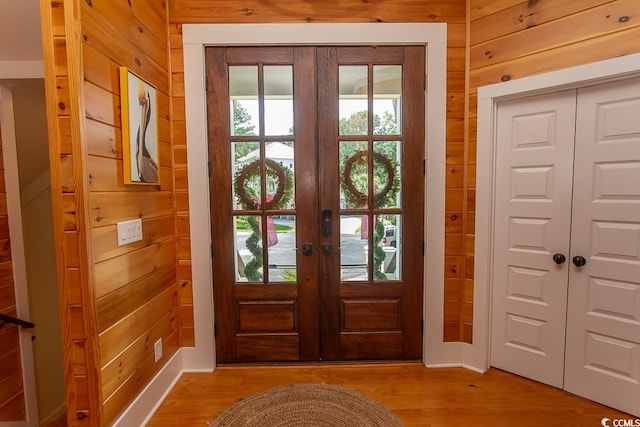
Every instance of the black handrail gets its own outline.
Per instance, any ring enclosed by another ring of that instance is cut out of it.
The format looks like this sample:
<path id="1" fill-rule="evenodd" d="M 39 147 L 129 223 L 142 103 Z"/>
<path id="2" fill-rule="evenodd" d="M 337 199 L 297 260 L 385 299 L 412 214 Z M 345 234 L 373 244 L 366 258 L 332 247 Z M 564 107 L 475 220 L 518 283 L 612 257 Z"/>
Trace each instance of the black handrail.
<path id="1" fill-rule="evenodd" d="M 23 320 L 10 316 L 0 313 L 0 330 L 6 324 L 15 324 L 22 327 L 22 328 L 29 329 L 36 327 L 33 323 Z"/>

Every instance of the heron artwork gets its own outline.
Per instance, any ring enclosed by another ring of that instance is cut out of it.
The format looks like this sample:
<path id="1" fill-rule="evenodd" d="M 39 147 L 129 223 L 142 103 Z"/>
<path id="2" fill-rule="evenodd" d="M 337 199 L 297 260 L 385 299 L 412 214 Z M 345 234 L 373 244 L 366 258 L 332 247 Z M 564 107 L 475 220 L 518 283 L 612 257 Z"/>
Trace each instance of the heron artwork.
<path id="1" fill-rule="evenodd" d="M 138 82 L 138 97 L 140 116 L 140 120 L 136 140 L 136 164 L 138 173 L 138 177 L 141 182 L 158 182 L 158 164 L 152 157 L 146 146 L 146 140 L 147 130 L 151 117 L 151 98 L 149 92 L 145 87 L 143 82 Z"/>

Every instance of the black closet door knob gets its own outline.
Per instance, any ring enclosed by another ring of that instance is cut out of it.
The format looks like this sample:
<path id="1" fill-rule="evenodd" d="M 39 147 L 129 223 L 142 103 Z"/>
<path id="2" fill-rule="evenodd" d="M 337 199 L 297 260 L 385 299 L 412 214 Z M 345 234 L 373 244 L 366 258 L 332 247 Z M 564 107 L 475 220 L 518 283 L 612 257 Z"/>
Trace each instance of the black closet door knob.
<path id="1" fill-rule="evenodd" d="M 572 260 L 573 264 L 577 267 L 581 267 L 585 265 L 586 264 L 586 260 L 584 257 L 580 256 L 576 256 L 572 258 Z"/>
<path id="2" fill-rule="evenodd" d="M 553 261 L 557 264 L 562 264 L 566 261 L 566 257 L 562 254 L 561 253 L 557 253 L 553 255 Z"/>

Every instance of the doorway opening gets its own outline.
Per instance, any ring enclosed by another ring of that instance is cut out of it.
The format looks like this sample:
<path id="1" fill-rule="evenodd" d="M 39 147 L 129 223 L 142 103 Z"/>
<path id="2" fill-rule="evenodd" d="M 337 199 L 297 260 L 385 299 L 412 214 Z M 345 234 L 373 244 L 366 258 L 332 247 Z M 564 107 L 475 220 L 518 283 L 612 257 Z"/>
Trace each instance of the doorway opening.
<path id="1" fill-rule="evenodd" d="M 198 327 L 195 331 L 195 348 L 185 350 L 190 369 L 210 369 L 215 367 L 214 349 L 212 272 L 210 255 L 211 235 L 210 211 L 211 206 L 208 182 L 202 178 L 208 174 L 206 98 L 203 88 L 205 64 L 204 51 L 207 46 L 246 46 L 291 45 L 292 40 L 301 45 L 370 45 L 409 44 L 426 46 L 426 77 L 425 121 L 426 125 L 424 139 L 427 160 L 426 177 L 426 191 L 431 199 L 425 207 L 425 276 L 423 280 L 425 332 L 423 363 L 430 365 L 446 364 L 458 359 L 464 347 L 459 343 L 444 343 L 442 337 L 443 324 L 444 272 L 444 203 L 446 108 L 446 56 L 447 34 L 446 24 L 288 24 L 226 25 L 213 24 L 209 25 L 183 25 L 183 38 L 185 77 L 186 126 L 188 143 L 189 207 L 191 233 L 193 290 L 194 296 L 194 319 Z"/>
<path id="2" fill-rule="evenodd" d="M 2 282 L 2 295 L 15 295 L 16 312 L 36 325 L 35 330 L 21 331 L 20 350 L 13 354 L 21 355 L 21 369 L 24 383 L 25 413 L 28 420 L 47 425 L 59 419 L 66 411 L 64 396 L 64 377 L 62 363 L 62 345 L 51 209 L 48 144 L 43 79 L 6 79 L 0 81 L 2 112 L 1 116 L 3 132 L 2 148 L 4 153 L 3 188 L 7 194 L 7 203 L 2 224 L 4 247 L 1 262 L 9 265 L 14 283 Z M 6 294 L 7 286 L 15 288 L 15 293 Z M 10 366 L 14 357 L 2 358 Z"/>
<path id="3" fill-rule="evenodd" d="M 551 262 L 551 268 L 538 269 L 539 280 L 528 280 L 532 290 L 539 284 L 552 281 L 543 279 L 546 271 L 565 271 L 565 277 L 571 277 L 577 283 L 569 286 L 574 289 L 568 293 L 570 310 L 583 320 L 574 323 L 573 330 L 567 332 L 567 343 L 571 336 L 586 338 L 587 344 L 576 344 L 566 355 L 574 361 L 572 368 L 560 366 L 560 370 L 580 378 L 582 384 L 591 383 L 586 388 L 570 387 L 570 391 L 631 413 L 637 409 L 637 379 L 619 381 L 624 377 L 624 368 L 620 364 L 612 374 L 611 360 L 607 355 L 626 353 L 630 349 L 637 349 L 637 339 L 620 338 L 619 332 L 607 332 L 605 340 L 599 327 L 602 322 L 593 319 L 603 312 L 600 306 L 617 298 L 615 280 L 606 279 L 599 267 L 604 264 L 619 263 L 628 269 L 637 268 L 637 263 L 615 260 L 627 244 L 623 241 L 613 244 L 606 232 L 631 225 L 636 221 L 619 220 L 609 214 L 590 217 L 595 205 L 614 207 L 622 199 L 626 209 L 619 209 L 620 215 L 626 215 L 634 204 L 627 201 L 637 199 L 637 193 L 621 194 L 619 190 L 610 191 L 611 186 L 594 191 L 586 185 L 592 184 L 601 185 L 604 177 L 602 170 L 607 176 L 607 183 L 611 183 L 611 170 L 629 174 L 637 173 L 637 153 L 634 161 L 629 161 L 626 150 L 618 148 L 637 138 L 638 132 L 633 127 L 635 122 L 623 119 L 638 108 L 637 90 L 630 84 L 621 96 L 598 100 L 596 95 L 609 93 L 607 88 L 633 81 L 632 77 L 639 75 L 638 60 L 640 55 L 636 54 L 539 75 L 479 89 L 478 170 L 478 190 L 476 253 L 481 255 L 475 258 L 476 288 L 474 306 L 479 308 L 474 312 L 478 347 L 483 350 L 485 367 L 491 363 L 491 337 L 505 331 L 493 331 L 499 323 L 491 318 L 492 304 L 496 297 L 493 283 L 504 271 L 494 271 L 496 244 L 496 199 L 497 165 L 496 134 L 493 128 L 498 122 L 499 103 L 526 103 L 526 99 L 542 101 L 546 95 L 552 97 L 563 92 L 574 97 L 568 104 L 583 111 L 569 116 L 577 118 L 590 116 L 586 123 L 576 126 L 577 132 L 586 132 L 590 136 L 581 135 L 575 149 L 576 154 L 575 166 L 584 174 L 594 173 L 597 177 L 577 179 L 583 189 L 573 190 L 583 205 L 576 210 L 571 236 L 578 243 L 556 247 L 546 245 L 539 253 L 551 252 L 545 260 Z M 550 327 L 532 315 L 525 316 L 513 314 L 508 322 L 517 321 L 522 325 L 528 324 L 528 346 L 537 337 L 544 337 L 537 332 Z M 544 168 L 534 168 L 527 166 L 513 172 L 530 172 L 528 192 L 538 192 L 540 196 L 545 196 L 540 192 L 543 175 L 535 172 L 542 172 Z M 606 313 L 612 331 L 619 315 L 619 304 L 614 303 Z M 532 218 L 533 214 L 531 209 L 525 222 L 531 225 L 549 223 L 555 219 L 550 214 L 543 220 Z M 544 178 L 548 183 L 548 194 L 560 200 L 552 187 L 552 167 Z M 552 108 L 543 108 L 543 114 L 538 115 L 536 120 L 551 116 L 558 107 L 557 101 Z M 511 232 L 510 246 L 528 230 L 518 225 L 518 236 Z M 583 349 L 589 355 L 600 354 L 604 356 L 594 365 L 592 360 L 580 354 Z M 558 157 L 574 166 L 573 149 L 570 145 L 569 154 Z M 637 289 L 634 279 L 624 279 L 623 289 Z M 535 271 L 522 264 L 509 271 L 530 273 Z M 549 232 L 539 233 L 540 241 L 552 242 Z M 623 320 L 624 327 L 637 334 L 637 327 Z M 618 344 L 617 353 L 602 347 Z M 629 366 L 635 366 L 628 353 L 619 360 L 628 358 Z M 600 247 L 605 241 L 610 246 L 603 253 Z M 589 319 L 589 328 L 582 328 L 584 319 Z M 523 296 L 506 295 L 514 301 Z M 621 121 L 627 124 L 626 128 L 616 125 Z M 526 115 L 519 114 L 518 119 L 526 120 Z M 600 231 L 600 225 L 605 223 L 609 225 Z M 574 228 L 576 224 L 581 224 L 579 232 Z M 628 177 L 622 181 L 636 182 Z M 583 371 L 576 376 L 576 368 Z M 553 130 L 563 125 L 550 126 Z M 611 156 L 622 156 L 612 161 Z M 620 384 L 633 390 L 626 391 Z M 541 307 L 548 302 L 540 300 Z M 529 149 L 535 145 L 531 139 Z M 613 187 L 625 188 L 613 183 Z M 577 252 L 569 256 L 569 250 Z M 599 197 L 607 201 L 602 204 Z M 599 150 L 596 156 L 590 154 Z M 541 296 L 549 295 L 545 291 Z M 572 130 L 575 125 L 569 124 Z"/>
<path id="4" fill-rule="evenodd" d="M 418 46 L 279 47 L 210 47 L 206 52 L 208 90 L 209 144 L 211 212 L 215 305 L 224 308 L 217 311 L 217 358 L 222 362 L 339 360 L 421 359 L 422 318 L 424 154 L 424 81 L 425 47 Z M 397 230 L 396 240 L 386 246 L 385 228 Z"/>

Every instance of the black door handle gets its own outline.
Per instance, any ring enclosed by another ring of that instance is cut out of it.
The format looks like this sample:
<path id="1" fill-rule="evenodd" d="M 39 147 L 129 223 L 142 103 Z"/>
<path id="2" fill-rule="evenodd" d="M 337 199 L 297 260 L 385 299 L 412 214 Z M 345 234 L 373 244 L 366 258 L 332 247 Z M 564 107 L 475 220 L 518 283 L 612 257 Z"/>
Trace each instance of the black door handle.
<path id="1" fill-rule="evenodd" d="M 581 267 L 585 265 L 586 264 L 586 260 L 584 257 L 580 256 L 576 256 L 572 258 L 572 260 L 573 264 L 577 267 Z"/>
<path id="2" fill-rule="evenodd" d="M 311 243 L 307 242 L 304 242 L 302 246 L 302 254 L 305 256 L 311 256 L 313 251 L 313 247 Z"/>
<path id="3" fill-rule="evenodd" d="M 562 254 L 561 253 L 557 253 L 553 255 L 553 261 L 557 264 L 562 264 L 566 261 L 566 257 Z"/>
<path id="4" fill-rule="evenodd" d="M 322 249 L 323 255 L 327 256 L 332 254 L 333 252 L 333 245 L 330 243 L 323 243 L 322 245 Z"/>

